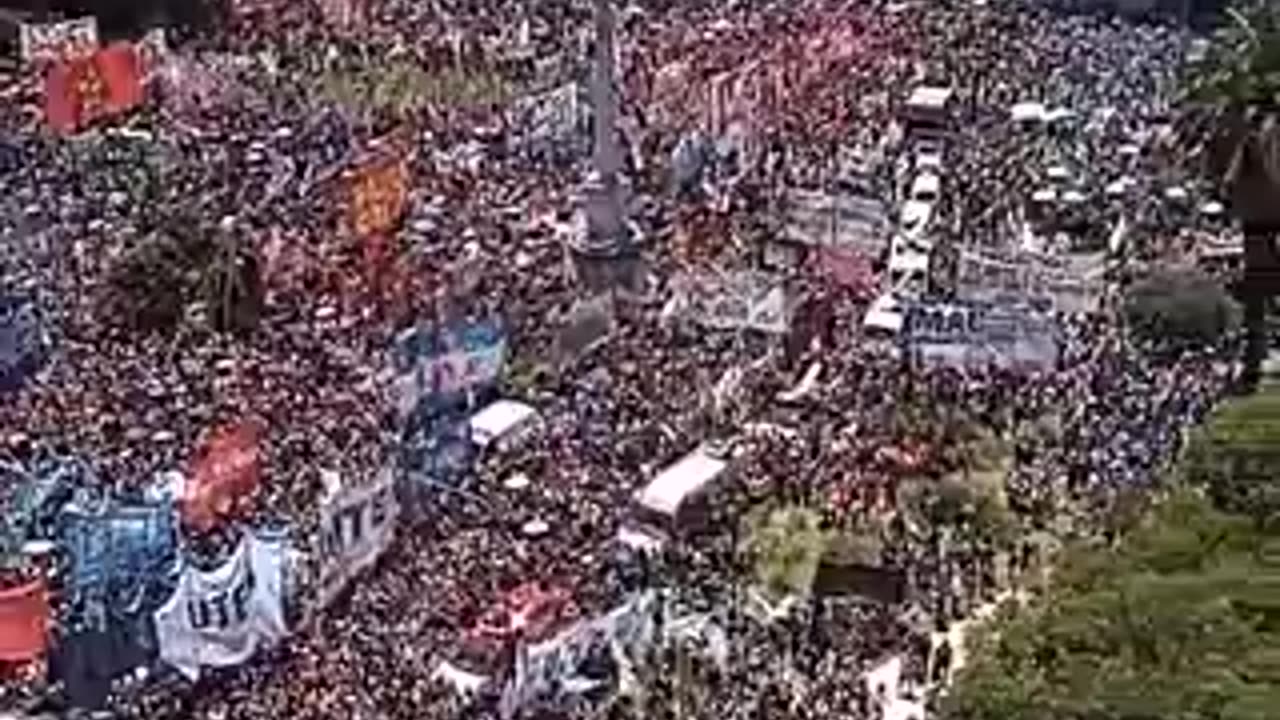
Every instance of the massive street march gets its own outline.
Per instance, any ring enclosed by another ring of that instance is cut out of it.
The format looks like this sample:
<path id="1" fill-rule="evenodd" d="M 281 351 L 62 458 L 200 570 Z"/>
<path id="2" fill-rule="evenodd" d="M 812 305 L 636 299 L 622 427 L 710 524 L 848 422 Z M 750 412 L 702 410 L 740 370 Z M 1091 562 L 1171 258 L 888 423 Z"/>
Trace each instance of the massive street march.
<path id="1" fill-rule="evenodd" d="M 1121 301 L 1133 269 L 1177 253 L 1239 248 L 1221 200 L 1169 153 L 1177 77 L 1198 39 L 1184 23 L 1072 13 L 1031 0 L 844 0 L 672 2 L 326 0 L 315 4 L 230 1 L 208 23 L 107 32 L 93 17 L 21 17 L 0 113 L 0 717 L 91 712 L 122 718 L 784 718 L 928 717 L 954 652 L 940 637 L 1043 558 L 1042 536 L 1061 523 L 1087 525 L 1125 493 L 1148 488 L 1237 374 L 1232 345 L 1159 355 L 1138 352 L 1122 320 Z M 935 491 L 963 478 L 1008 510 L 1001 533 L 931 522 Z M 639 269 L 611 286 L 589 270 L 601 257 Z M 816 536 L 844 538 L 840 552 L 800 542 Z"/>

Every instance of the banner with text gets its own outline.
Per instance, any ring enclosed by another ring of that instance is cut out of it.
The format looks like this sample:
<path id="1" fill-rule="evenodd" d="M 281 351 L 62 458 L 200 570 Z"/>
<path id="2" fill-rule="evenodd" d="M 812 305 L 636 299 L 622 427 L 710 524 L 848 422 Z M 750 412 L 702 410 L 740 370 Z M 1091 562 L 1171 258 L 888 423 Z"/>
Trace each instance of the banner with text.
<path id="1" fill-rule="evenodd" d="M 788 331 L 789 323 L 786 291 L 780 281 L 758 273 L 748 272 L 731 272 L 720 274 L 700 274 L 688 273 L 677 277 L 673 285 L 678 305 L 682 306 L 686 315 L 700 324 L 717 329 L 755 330 L 782 335 Z"/>
<path id="2" fill-rule="evenodd" d="M 161 658 L 192 681 L 198 679 L 202 666 L 225 667 L 244 663 L 262 646 L 276 643 L 287 634 L 283 611 L 283 567 L 286 549 L 283 536 L 261 533 L 244 537 L 231 557 L 217 569 L 206 572 L 190 566 L 185 570 L 172 597 L 154 613 Z"/>
<path id="3" fill-rule="evenodd" d="M 19 26 L 19 43 L 20 55 L 24 62 L 35 64 L 61 62 L 70 58 L 92 54 L 99 46 L 98 24 L 95 17 L 84 17 L 61 22 L 40 24 L 24 23 Z"/>
<path id="4" fill-rule="evenodd" d="M 936 363 L 965 368 L 980 368 L 991 366 L 1032 370 L 1052 370 L 1056 365 L 1059 355 L 1059 340 L 1056 326 L 1050 317 L 1019 306 L 1003 306 L 957 303 L 915 303 L 908 308 L 905 339 L 918 360 L 927 364 Z"/>
<path id="5" fill-rule="evenodd" d="M 319 591 L 321 604 L 328 605 L 359 572 L 372 565 L 389 546 L 394 537 L 399 508 L 395 492 L 395 477 L 391 468 L 384 468 L 373 482 L 359 487 L 342 487 L 323 503 L 321 510 L 321 547 Z"/>

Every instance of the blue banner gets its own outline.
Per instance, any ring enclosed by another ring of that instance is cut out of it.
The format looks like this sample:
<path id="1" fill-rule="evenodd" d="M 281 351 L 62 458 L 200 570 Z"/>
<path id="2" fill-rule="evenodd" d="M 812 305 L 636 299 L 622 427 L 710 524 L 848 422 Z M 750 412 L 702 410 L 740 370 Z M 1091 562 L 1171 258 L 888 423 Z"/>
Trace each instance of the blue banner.
<path id="1" fill-rule="evenodd" d="M 471 470 L 477 450 L 471 439 L 469 420 L 464 414 L 453 413 L 435 416 L 407 429 L 404 435 L 401 456 L 401 465 L 405 478 L 412 487 L 421 488 L 461 487 Z"/>
<path id="2" fill-rule="evenodd" d="M 109 503 L 93 510 L 73 504 L 65 509 L 60 519 L 61 541 L 70 558 L 67 586 L 68 605 L 61 639 L 52 660 L 52 671 L 63 681 L 74 706 L 97 707 L 105 702 L 112 680 L 152 661 L 157 653 L 152 613 L 171 595 L 180 569 L 174 508 L 170 504 L 128 505 Z"/>
<path id="3" fill-rule="evenodd" d="M 117 601 L 139 595 L 166 592 L 176 569 L 177 540 L 174 509 L 167 505 L 116 505 L 97 512 L 71 506 L 64 513 L 61 520 L 61 539 L 71 558 L 67 584 L 73 595 L 84 594 Z"/>
<path id="4" fill-rule="evenodd" d="M 34 302 L 21 296 L 6 295 L 0 297 L 0 392 L 10 392 L 20 388 L 24 381 L 37 370 L 44 358 L 44 351 L 39 320 Z"/>

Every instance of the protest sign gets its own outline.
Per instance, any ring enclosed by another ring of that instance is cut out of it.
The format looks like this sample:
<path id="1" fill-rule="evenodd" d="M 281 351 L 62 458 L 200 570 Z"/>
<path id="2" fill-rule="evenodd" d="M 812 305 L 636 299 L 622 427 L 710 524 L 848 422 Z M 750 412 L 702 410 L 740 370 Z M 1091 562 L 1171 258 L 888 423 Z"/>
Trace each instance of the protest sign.
<path id="1" fill-rule="evenodd" d="M 21 58 L 29 64 L 54 63 L 61 62 L 71 58 L 90 54 L 99 47 L 98 25 L 95 17 L 90 16 L 54 23 L 22 23 L 19 28 L 19 46 Z"/>
<path id="2" fill-rule="evenodd" d="M 231 558 L 217 569 L 207 572 L 188 566 L 179 581 L 175 592 L 155 613 L 156 632 L 161 658 L 191 680 L 197 680 L 202 666 L 226 667 L 246 662 L 261 645 L 275 643 L 287 634 L 283 613 L 283 569 L 286 546 L 281 536 L 262 534 L 243 537 Z"/>
<path id="3" fill-rule="evenodd" d="M 251 499 L 257 490 L 260 473 L 259 448 L 259 426 L 250 419 L 219 428 L 206 442 L 194 462 L 181 504 L 184 523 L 197 530 L 205 531 L 213 527 L 220 518 L 229 514 L 239 505 Z"/>
<path id="4" fill-rule="evenodd" d="M 678 276 L 673 284 L 678 303 L 692 320 L 708 327 L 723 329 L 758 330 L 769 333 L 782 334 L 788 331 L 790 320 L 785 289 L 779 281 L 758 273 L 746 272 L 733 272 L 713 275 L 688 273 Z"/>
<path id="5" fill-rule="evenodd" d="M 969 303 L 915 303 L 908 307 L 904 337 L 918 360 L 925 363 L 939 363 L 957 367 L 983 367 L 992 365 L 1003 368 L 1050 369 L 1057 364 L 1059 349 L 1056 327 L 1048 317 L 1017 305 L 985 305 Z"/>
<path id="6" fill-rule="evenodd" d="M 46 647 L 46 629 L 49 618 L 49 606 L 46 588 L 42 578 L 8 589 L 0 591 L 0 663 L 20 663 L 33 660 L 43 655 Z"/>
<path id="7" fill-rule="evenodd" d="M 394 537 L 399 508 L 395 493 L 394 474 L 390 468 L 384 468 L 373 482 L 359 487 L 342 487 L 323 503 L 321 510 L 321 547 L 319 591 L 321 604 L 328 605 L 357 574 L 374 563 L 390 544 Z"/>

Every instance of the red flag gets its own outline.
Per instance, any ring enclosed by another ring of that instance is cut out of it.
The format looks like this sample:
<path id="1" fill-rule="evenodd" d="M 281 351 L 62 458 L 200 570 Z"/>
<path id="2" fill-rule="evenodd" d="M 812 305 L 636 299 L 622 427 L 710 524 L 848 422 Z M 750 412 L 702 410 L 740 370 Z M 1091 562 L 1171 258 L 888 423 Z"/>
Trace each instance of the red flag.
<path id="1" fill-rule="evenodd" d="M 102 117 L 119 114 L 137 107 L 143 100 L 140 66 L 135 48 L 128 43 L 120 42 L 97 51 L 91 56 L 71 58 L 52 66 L 46 76 L 45 89 L 45 116 L 50 126 L 61 133 L 71 133 Z"/>
<path id="2" fill-rule="evenodd" d="M 133 44 L 121 41 L 114 43 L 98 51 L 94 57 L 100 77 L 105 88 L 102 104 L 102 114 L 119 114 L 135 108 L 143 102 L 142 69 L 137 50 Z"/>
<path id="3" fill-rule="evenodd" d="M 79 103 L 74 91 L 78 62 L 62 62 L 51 66 L 45 77 L 45 103 L 44 108 L 46 120 L 50 127 L 60 133 L 67 134 L 75 131 L 80 124 L 80 110 Z"/>
<path id="4" fill-rule="evenodd" d="M 246 501 L 256 493 L 260 474 L 258 427 L 254 422 L 247 420 L 219 429 L 207 442 L 195 462 L 184 495 L 182 505 L 183 519 L 189 526 L 202 531 L 212 528 L 220 517 L 230 515 L 238 504 Z"/>
<path id="5" fill-rule="evenodd" d="M 48 597 L 43 579 L 37 579 L 27 584 L 0 592 L 0 662 L 27 662 L 42 656 L 46 647 L 46 631 L 49 615 Z"/>

